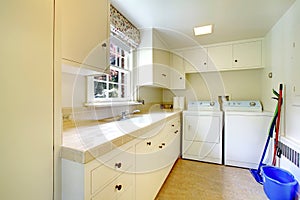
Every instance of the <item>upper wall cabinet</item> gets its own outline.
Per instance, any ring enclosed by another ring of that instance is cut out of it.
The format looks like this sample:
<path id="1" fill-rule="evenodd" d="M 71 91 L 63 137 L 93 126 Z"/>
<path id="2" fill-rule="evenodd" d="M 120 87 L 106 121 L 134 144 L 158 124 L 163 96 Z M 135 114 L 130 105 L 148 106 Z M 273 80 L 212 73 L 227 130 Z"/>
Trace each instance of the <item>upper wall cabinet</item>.
<path id="1" fill-rule="evenodd" d="M 187 62 L 187 68 L 185 69 L 186 73 L 204 72 L 215 71 L 223 70 L 232 68 L 231 67 L 232 59 L 232 46 L 230 45 L 218 45 L 220 46 L 215 46 L 204 48 L 202 47 L 190 49 L 183 52 L 184 58 Z"/>
<path id="2" fill-rule="evenodd" d="M 262 60 L 262 42 L 261 38 L 256 40 L 242 41 L 237 41 L 229 43 L 217 44 L 201 47 L 182 50 L 181 51 L 185 60 L 184 64 L 185 66 L 185 73 L 194 73 L 201 72 L 220 71 L 233 70 L 244 69 L 259 68 L 263 67 Z"/>
<path id="3" fill-rule="evenodd" d="M 103 72 L 108 67 L 109 63 L 109 2 L 106 0 L 88 0 L 82 1 L 62 0 L 61 5 L 61 33 L 62 55 L 63 63 L 69 65 L 88 68 L 96 71 Z"/>
<path id="4" fill-rule="evenodd" d="M 207 49 L 207 56 L 208 54 L 207 62 L 207 64 L 208 62 L 206 71 L 218 71 L 227 70 L 231 68 L 232 60 L 232 46 L 230 45 L 219 45 L 221 46 L 217 46 L 209 47 Z"/>
<path id="5" fill-rule="evenodd" d="M 206 68 L 208 63 L 207 62 L 207 49 L 201 47 L 197 48 L 189 49 L 182 51 L 182 54 L 184 59 L 185 73 L 194 73 L 204 71 Z"/>
<path id="6" fill-rule="evenodd" d="M 169 88 L 170 84 L 170 73 L 169 69 L 170 61 L 170 54 L 168 51 L 164 50 L 151 48 L 146 48 L 148 49 L 144 49 L 138 50 L 138 61 L 137 74 L 138 76 L 137 81 L 137 85 L 144 85 L 161 87 L 165 88 Z"/>
<path id="7" fill-rule="evenodd" d="M 170 53 L 170 85 L 169 89 L 185 89 L 185 74 L 184 65 L 184 61 L 183 57 L 179 55 L 174 53 Z"/>
<path id="8" fill-rule="evenodd" d="M 262 66 L 262 41 L 251 41 L 253 42 L 248 42 L 236 44 L 233 44 L 232 50 L 233 56 L 233 65 L 232 63 L 233 68 L 249 68 L 258 67 Z"/>

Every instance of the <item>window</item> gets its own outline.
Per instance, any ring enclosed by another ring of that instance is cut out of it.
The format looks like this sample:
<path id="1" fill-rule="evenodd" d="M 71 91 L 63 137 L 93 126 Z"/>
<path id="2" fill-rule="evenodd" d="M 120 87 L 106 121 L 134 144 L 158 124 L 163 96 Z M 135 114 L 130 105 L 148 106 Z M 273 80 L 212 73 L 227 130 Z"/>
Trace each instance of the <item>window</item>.
<path id="1" fill-rule="evenodd" d="M 118 46 L 111 42 L 110 47 L 110 74 L 105 74 L 95 75 L 91 77 L 88 77 L 88 85 L 91 85 L 88 88 L 88 92 L 92 93 L 90 96 L 88 93 L 89 98 L 88 101 L 91 102 L 108 101 L 112 100 L 121 101 L 125 101 L 130 100 L 131 86 L 131 78 L 130 80 L 131 74 L 130 58 L 131 54 Z"/>

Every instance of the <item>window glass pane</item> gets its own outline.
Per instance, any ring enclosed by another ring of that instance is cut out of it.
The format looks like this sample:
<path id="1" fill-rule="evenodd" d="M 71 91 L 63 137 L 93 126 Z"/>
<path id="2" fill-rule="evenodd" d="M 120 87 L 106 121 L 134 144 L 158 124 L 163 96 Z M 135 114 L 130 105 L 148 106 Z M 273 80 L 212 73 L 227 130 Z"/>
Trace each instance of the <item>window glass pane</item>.
<path id="1" fill-rule="evenodd" d="M 125 86 L 123 85 L 121 85 L 121 98 L 125 98 Z"/>
<path id="2" fill-rule="evenodd" d="M 126 74 L 122 72 L 121 75 L 121 83 L 124 84 L 126 83 Z"/>
<path id="3" fill-rule="evenodd" d="M 118 84 L 115 84 L 109 83 L 109 98 L 118 98 Z"/>
<path id="4" fill-rule="evenodd" d="M 104 75 L 94 76 L 95 81 L 96 80 L 101 81 L 106 81 L 107 79 L 107 75 L 106 74 L 102 74 Z"/>
<path id="5" fill-rule="evenodd" d="M 114 65 L 116 65 L 116 58 L 114 54 L 110 54 L 110 65 L 116 66 Z"/>
<path id="6" fill-rule="evenodd" d="M 109 79 L 110 82 L 118 83 L 119 72 L 116 70 L 110 70 L 110 74 Z"/>
<path id="7" fill-rule="evenodd" d="M 100 82 L 94 81 L 94 93 L 95 98 L 106 98 L 107 96 L 107 84 L 104 82 Z"/>
<path id="8" fill-rule="evenodd" d="M 125 58 L 123 56 L 121 59 L 121 66 L 120 66 L 123 70 L 125 67 Z"/>

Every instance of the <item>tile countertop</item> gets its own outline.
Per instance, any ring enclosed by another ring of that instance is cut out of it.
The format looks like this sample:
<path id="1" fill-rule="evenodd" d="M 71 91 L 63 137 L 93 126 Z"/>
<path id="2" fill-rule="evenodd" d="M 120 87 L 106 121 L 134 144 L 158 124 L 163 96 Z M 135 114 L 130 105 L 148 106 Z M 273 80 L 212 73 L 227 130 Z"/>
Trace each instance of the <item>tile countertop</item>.
<path id="1" fill-rule="evenodd" d="M 102 120 L 98 121 L 92 121 L 84 124 L 71 127 L 67 128 L 63 131 L 63 142 L 61 150 L 61 157 L 70 160 L 81 163 L 85 163 L 89 162 L 98 157 L 103 155 L 116 148 L 133 140 L 138 138 L 148 131 L 152 130 L 155 126 L 164 124 L 166 120 L 174 118 L 180 114 L 181 110 L 177 111 L 172 111 L 147 114 L 137 116 L 126 120 L 120 121 L 114 121 L 105 123 L 104 124 Z"/>

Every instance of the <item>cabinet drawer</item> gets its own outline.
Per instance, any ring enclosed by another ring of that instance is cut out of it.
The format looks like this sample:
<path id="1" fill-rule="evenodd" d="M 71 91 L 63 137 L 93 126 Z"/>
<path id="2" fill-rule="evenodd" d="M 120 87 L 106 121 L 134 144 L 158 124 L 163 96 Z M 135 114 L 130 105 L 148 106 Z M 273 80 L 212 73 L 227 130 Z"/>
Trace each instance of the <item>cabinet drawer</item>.
<path id="1" fill-rule="evenodd" d="M 91 193 L 93 194 L 102 188 L 118 176 L 123 172 L 133 172 L 134 168 L 134 151 L 133 147 L 130 147 L 130 148 L 114 157 L 100 166 L 91 171 Z"/>
<path id="2" fill-rule="evenodd" d="M 142 142 L 136 145 L 136 172 L 139 173 L 147 173 L 151 172 L 156 171 L 172 163 L 178 158 L 180 151 L 180 134 L 169 133 L 167 136 L 156 143 L 147 146 Z"/>
<path id="3" fill-rule="evenodd" d="M 135 178 L 133 174 L 124 173 L 119 176 L 119 177 L 115 179 L 105 187 L 91 199 L 94 200 L 102 200 L 121 199 L 127 200 L 131 199 L 134 199 L 134 187 L 135 189 L 134 178 Z"/>

